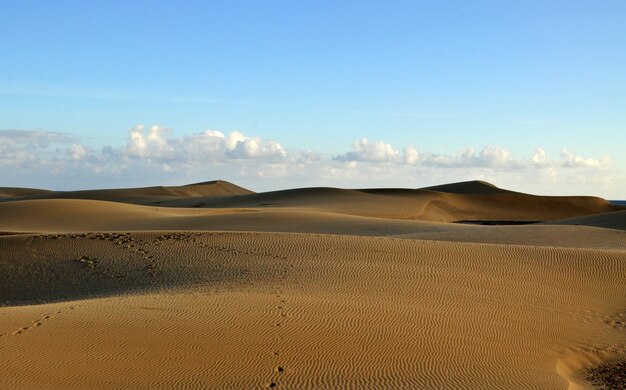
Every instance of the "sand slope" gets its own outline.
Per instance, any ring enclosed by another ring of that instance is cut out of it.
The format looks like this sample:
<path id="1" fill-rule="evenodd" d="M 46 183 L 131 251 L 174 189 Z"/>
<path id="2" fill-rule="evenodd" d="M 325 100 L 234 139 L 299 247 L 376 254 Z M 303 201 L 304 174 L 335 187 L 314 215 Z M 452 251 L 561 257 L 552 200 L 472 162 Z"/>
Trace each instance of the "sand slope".
<path id="1" fill-rule="evenodd" d="M 567 389 L 568 381 L 558 373 L 590 359 L 624 352 L 625 330 L 618 319 L 623 317 L 626 292 L 626 252 L 414 241 L 379 238 L 315 235 L 242 233 L 140 233 L 121 235 L 45 236 L 0 237 L 6 256 L 0 267 L 2 295 L 12 304 L 27 296 L 30 300 L 51 299 L 71 302 L 3 308 L 0 312 L 0 388 L 204 388 L 260 388 L 275 383 L 277 388 L 516 388 Z"/>

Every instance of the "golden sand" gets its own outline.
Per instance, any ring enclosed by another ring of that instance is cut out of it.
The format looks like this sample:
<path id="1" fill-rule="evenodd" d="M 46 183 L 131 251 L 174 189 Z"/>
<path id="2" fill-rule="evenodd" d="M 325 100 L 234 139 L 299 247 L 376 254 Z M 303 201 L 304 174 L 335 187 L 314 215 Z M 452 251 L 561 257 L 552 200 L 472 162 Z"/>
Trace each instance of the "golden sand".
<path id="1" fill-rule="evenodd" d="M 135 389 L 182 388 L 382 388 L 483 388 L 590 389 L 599 383 L 588 376 L 603 367 L 619 367 L 626 354 L 626 212 L 594 197 L 543 197 L 505 191 L 479 181 L 415 190 L 377 190 L 303 189 L 256 194 L 222 181 L 189 186 L 59 193 L 25 189 L 0 189 L 0 324 L 0 389 L 130 388 Z M 450 223 L 458 221 L 549 221 L 538 224 L 495 226 Z"/>

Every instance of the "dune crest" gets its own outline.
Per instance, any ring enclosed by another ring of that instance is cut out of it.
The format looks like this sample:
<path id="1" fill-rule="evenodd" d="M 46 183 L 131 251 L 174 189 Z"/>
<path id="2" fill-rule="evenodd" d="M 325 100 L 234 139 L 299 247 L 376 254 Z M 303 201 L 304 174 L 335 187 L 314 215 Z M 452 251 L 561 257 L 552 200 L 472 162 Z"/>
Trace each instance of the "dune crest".
<path id="1" fill-rule="evenodd" d="M 497 186 L 487 182 L 479 180 L 470 181 L 453 183 L 420 188 L 423 190 L 427 190 L 439 192 L 463 194 L 507 194 L 516 193 L 516 192 L 498 188 Z"/>
<path id="2" fill-rule="evenodd" d="M 171 201 L 183 198 L 226 196 L 249 194 L 254 193 L 244 188 L 223 180 L 216 180 L 180 186 L 160 186 L 136 188 L 108 189 L 69 191 L 52 191 L 44 190 L 0 188 L 0 201 L 3 193 L 12 196 L 6 196 L 4 200 L 62 199 L 98 200 L 143 205 L 158 204 L 167 201 Z"/>

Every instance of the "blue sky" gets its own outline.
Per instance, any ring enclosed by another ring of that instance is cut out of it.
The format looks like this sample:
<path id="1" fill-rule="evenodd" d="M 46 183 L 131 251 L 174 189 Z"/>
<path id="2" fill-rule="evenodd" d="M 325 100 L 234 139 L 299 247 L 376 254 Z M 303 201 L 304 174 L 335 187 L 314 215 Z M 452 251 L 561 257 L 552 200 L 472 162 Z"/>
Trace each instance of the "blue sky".
<path id="1" fill-rule="evenodd" d="M 294 185 L 419 186 L 434 180 L 485 178 L 499 185 L 548 193 L 590 192 L 610 197 L 625 197 L 626 135 L 626 3 L 622 1 L 500 1 L 396 2 L 190 1 L 182 3 L 150 1 L 6 1 L 2 3 L 0 82 L 0 131 L 5 130 L 2 184 L 40 186 L 33 163 L 6 162 L 21 155 L 36 134 L 65 134 L 68 138 L 45 145 L 46 163 L 63 160 L 64 152 L 81 145 L 85 154 L 62 167 L 85 174 L 45 174 L 39 182 L 55 188 L 114 186 L 124 176 L 120 167 L 89 173 L 88 164 L 115 163 L 103 150 L 114 150 L 118 159 L 129 158 L 148 172 L 121 184 L 164 184 L 168 181 L 220 176 L 261 189 Z M 316 153 L 315 176 L 286 172 L 276 180 L 248 169 L 242 174 L 241 165 L 279 164 L 253 153 L 230 159 L 210 158 L 193 166 L 199 173 L 168 176 L 163 163 L 173 172 L 184 168 L 185 141 L 211 128 L 227 135 L 236 130 L 250 138 L 280 144 L 290 163 L 305 150 Z M 175 153 L 165 157 L 145 153 L 129 157 L 131 130 L 143 123 L 147 137 L 152 124 L 168 130 L 157 132 Z M 511 165 L 478 162 L 436 167 L 434 156 L 459 157 L 470 147 L 478 154 L 489 146 L 505 150 Z M 392 147 L 388 157 L 370 160 L 364 155 L 348 167 L 343 156 L 355 152 L 363 138 Z M 415 148 L 421 157 L 410 167 L 397 167 L 393 159 L 402 159 L 405 146 Z M 542 149 L 553 172 L 546 176 L 547 166 L 519 168 Z M 32 132 L 16 146 L 14 131 Z M 407 172 L 389 181 L 385 169 Z M 343 170 L 358 169 L 360 180 Z"/>

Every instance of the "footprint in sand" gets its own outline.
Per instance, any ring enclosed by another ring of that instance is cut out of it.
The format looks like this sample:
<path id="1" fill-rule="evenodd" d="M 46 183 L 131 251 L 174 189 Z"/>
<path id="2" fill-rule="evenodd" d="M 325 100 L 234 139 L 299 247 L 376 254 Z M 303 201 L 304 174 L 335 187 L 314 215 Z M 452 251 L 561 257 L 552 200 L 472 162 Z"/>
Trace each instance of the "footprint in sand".
<path id="1" fill-rule="evenodd" d="M 44 313 L 40 317 L 36 319 L 31 321 L 31 326 L 22 327 L 11 333 L 13 335 L 19 335 L 23 333 L 31 328 L 39 327 L 47 320 L 52 318 L 50 314 Z M 55 314 L 60 314 L 66 311 L 73 310 L 78 306 L 68 306 L 67 309 L 55 311 Z M 0 335 L 1 337 L 5 335 Z"/>
<path id="2" fill-rule="evenodd" d="M 29 329 L 29 327 L 23 327 L 21 328 L 20 328 L 12 333 L 13 335 L 17 335 L 21 334 L 25 331 Z"/>

